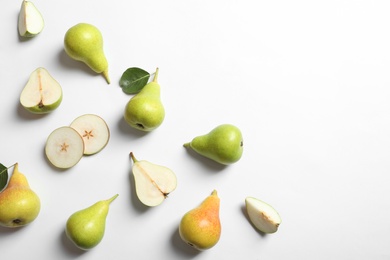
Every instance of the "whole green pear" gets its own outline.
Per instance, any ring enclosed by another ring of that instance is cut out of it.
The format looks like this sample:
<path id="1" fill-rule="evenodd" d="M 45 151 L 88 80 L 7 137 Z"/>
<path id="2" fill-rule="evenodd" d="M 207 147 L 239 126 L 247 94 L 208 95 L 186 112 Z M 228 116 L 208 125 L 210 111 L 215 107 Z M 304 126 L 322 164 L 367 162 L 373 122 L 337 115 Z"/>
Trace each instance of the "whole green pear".
<path id="1" fill-rule="evenodd" d="M 115 200 L 118 195 L 118 193 L 111 198 L 107 200 L 103 200 L 97 202 L 91 206 L 76 212 L 71 215 L 68 219 L 66 223 L 66 227 L 65 231 L 68 238 L 79 248 L 84 250 L 88 250 L 96 246 L 100 243 L 103 238 L 105 232 L 106 218 L 108 214 L 109 210 L 109 206 L 112 201 Z"/>
<path id="2" fill-rule="evenodd" d="M 103 46 L 103 38 L 101 33 L 98 28 L 93 25 L 86 23 L 79 23 L 70 28 L 66 33 L 64 39 L 64 48 L 66 53 L 72 58 L 76 60 L 81 61 L 88 65 L 91 69 L 97 73 L 102 73 L 108 83 L 110 83 L 110 79 L 108 73 L 108 62 L 104 53 Z"/>
<path id="3" fill-rule="evenodd" d="M 237 162 L 241 158 L 243 151 L 243 139 L 242 134 L 239 128 L 233 125 L 229 124 L 223 124 L 218 126 L 212 130 L 207 134 L 195 137 L 191 142 L 184 144 L 184 147 L 189 147 L 199 154 L 203 156 L 213 160 L 221 164 L 228 165 Z"/>
<path id="4" fill-rule="evenodd" d="M 11 228 L 24 226 L 30 223 L 35 220 L 38 215 L 40 211 L 40 200 L 36 193 L 31 189 L 25 176 L 25 175 L 20 172 L 18 168 L 18 163 L 16 163 L 12 174 L 7 186 L 0 194 L 0 226 L 11 227 Z"/>
<path id="5" fill-rule="evenodd" d="M 124 117 L 126 122 L 131 126 L 137 129 L 144 131 L 151 131 L 155 129 L 162 124 L 165 116 L 165 110 L 163 105 L 161 101 L 160 92 L 160 86 L 157 81 L 158 73 L 158 69 L 157 67 L 153 81 L 145 85 L 140 92 L 131 98 L 127 104 L 125 108 Z"/>

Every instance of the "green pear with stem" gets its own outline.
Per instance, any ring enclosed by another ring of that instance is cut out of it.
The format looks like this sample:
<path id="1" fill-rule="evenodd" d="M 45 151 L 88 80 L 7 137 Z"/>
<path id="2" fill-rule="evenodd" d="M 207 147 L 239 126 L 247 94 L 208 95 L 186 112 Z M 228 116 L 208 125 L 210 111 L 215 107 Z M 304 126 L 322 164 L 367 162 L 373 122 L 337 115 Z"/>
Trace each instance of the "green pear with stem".
<path id="1" fill-rule="evenodd" d="M 30 187 L 27 179 L 24 174 L 19 171 L 18 162 L 14 166 L 13 172 L 6 187 L 0 194 L 0 226 L 9 227 L 13 228 L 27 225 L 35 220 L 39 214 L 41 206 L 40 200 L 38 196 Z"/>
<path id="2" fill-rule="evenodd" d="M 72 214 L 68 219 L 66 223 L 66 227 L 65 231 L 68 238 L 79 248 L 83 250 L 87 250 L 91 249 L 96 246 L 100 243 L 104 236 L 105 230 L 106 220 L 109 210 L 109 206 L 113 200 L 117 198 L 118 194 L 117 194 L 107 200 L 99 201 L 92 205 L 84 209 L 78 211 Z"/>
<path id="3" fill-rule="evenodd" d="M 211 248 L 217 244 L 220 238 L 221 234 L 221 225 L 219 213 L 220 207 L 220 200 L 215 189 L 199 206 L 187 212 L 182 218 L 179 227 L 179 234 L 182 240 L 192 247 L 201 251 Z"/>
<path id="4" fill-rule="evenodd" d="M 160 85 L 157 80 L 158 74 L 159 69 L 157 68 L 154 76 L 154 80 L 145 85 L 139 93 L 132 97 L 126 105 L 124 115 L 125 121 L 131 126 L 139 130 L 146 131 L 151 131 L 155 129 L 161 125 L 164 119 L 165 115 L 165 110 L 163 105 L 161 101 L 160 89 Z"/>
<path id="5" fill-rule="evenodd" d="M 108 62 L 105 55 L 103 48 L 103 38 L 101 33 L 99 29 L 93 25 L 86 23 L 79 23 L 70 28 L 66 33 L 64 39 L 64 47 L 65 51 L 69 56 L 75 60 L 82 61 L 91 68 L 94 72 L 98 73 L 102 73 L 106 80 L 109 85 L 110 79 L 108 73 Z"/>
<path id="6" fill-rule="evenodd" d="M 184 144 L 184 147 L 193 149 L 194 151 L 203 156 L 213 160 L 219 163 L 224 165 L 228 165 L 237 162 L 241 158 L 243 151 L 243 137 L 241 132 L 239 128 L 233 125 L 229 124 L 223 124 L 216 127 L 208 133 L 204 135 L 197 136 L 190 142 Z"/>

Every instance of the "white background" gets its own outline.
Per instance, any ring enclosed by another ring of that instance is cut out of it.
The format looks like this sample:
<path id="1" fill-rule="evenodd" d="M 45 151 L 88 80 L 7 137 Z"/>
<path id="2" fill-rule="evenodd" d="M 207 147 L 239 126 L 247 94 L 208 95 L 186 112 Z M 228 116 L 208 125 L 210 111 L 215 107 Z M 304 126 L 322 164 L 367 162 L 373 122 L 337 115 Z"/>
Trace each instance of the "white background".
<path id="1" fill-rule="evenodd" d="M 44 17 L 46 27 L 36 38 L 25 40 L 18 37 L 17 18 L 21 2 L 4 0 L 0 12 L 0 64 L 1 68 L 0 119 L 0 162 L 7 166 L 19 161 L 19 167 L 41 199 L 42 207 L 39 217 L 29 226 L 19 229 L 0 228 L 0 245 L 1 259 L 157 259 L 344 259 L 390 260 L 390 203 L 388 186 L 390 181 L 390 3 L 386 1 L 303 1 L 192 1 L 123 1 L 68 0 L 64 1 L 34 0 Z M 73 168 L 63 171 L 53 168 L 44 155 L 44 147 L 47 136 L 58 127 L 70 124 L 73 119 L 85 113 L 94 113 L 104 118 L 110 127 L 111 137 L 107 147 L 96 155 L 85 157 Z M 124 107 L 131 96 L 124 94 L 119 86 L 120 75 L 129 67 L 140 67 L 152 73 L 158 66 L 166 117 L 164 123 L 155 131 L 145 134 L 132 129 L 123 120 Z M 181 241 L 178 232 L 178 225 L 183 214 L 199 204 L 213 189 L 217 190 L 221 199 L 222 236 L 218 244 L 210 250 L 198 253 Z M 242 130 L 244 137 L 244 154 L 239 163 L 226 167 L 222 167 L 183 148 L 182 144 L 222 123 L 233 123 Z M 104 49 L 110 66 L 111 85 L 107 85 L 103 77 L 92 72 L 86 65 L 70 59 L 63 51 L 63 37 L 68 28 L 80 22 L 88 22 L 100 28 L 105 41 Z M 139 158 L 172 168 L 178 177 L 178 187 L 162 205 L 152 208 L 144 207 L 136 198 L 129 156 L 131 150 Z M 119 197 L 111 204 L 104 238 L 97 247 L 87 252 L 76 249 L 64 235 L 64 225 L 70 214 L 117 193 Z M 61 106 L 51 114 L 39 117 L 26 111 L 19 105 L 19 96 L 31 72 L 39 67 L 45 67 L 62 86 L 64 94 Z M 248 220 L 244 208 L 245 196 L 254 196 L 271 204 L 280 214 L 283 221 L 277 233 L 265 236 L 256 231 Z"/>

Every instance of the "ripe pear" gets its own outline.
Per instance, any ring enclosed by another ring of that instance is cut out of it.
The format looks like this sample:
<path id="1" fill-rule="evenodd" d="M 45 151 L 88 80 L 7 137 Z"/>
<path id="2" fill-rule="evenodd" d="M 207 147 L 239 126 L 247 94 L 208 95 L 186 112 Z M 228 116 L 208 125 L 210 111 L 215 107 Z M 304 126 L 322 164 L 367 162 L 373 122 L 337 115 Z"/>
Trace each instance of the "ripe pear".
<path id="1" fill-rule="evenodd" d="M 218 126 L 212 130 L 207 134 L 195 137 L 192 141 L 184 144 L 184 147 L 188 148 L 192 148 L 194 151 L 203 156 L 213 160 L 221 164 L 228 165 L 237 162 L 241 158 L 243 151 L 243 139 L 242 134 L 239 128 L 233 125 L 229 124 L 223 124 Z"/>
<path id="2" fill-rule="evenodd" d="M 34 3 L 30 1 L 22 0 L 22 4 L 20 10 L 18 18 L 18 27 L 19 35 L 23 37 L 33 37 L 37 35 L 43 30 L 44 26 L 44 20 L 41 13 L 40 12 L 34 4 Z"/>
<path id="3" fill-rule="evenodd" d="M 161 101 L 160 92 L 160 86 L 157 81 L 159 69 L 157 67 L 153 81 L 145 85 L 140 92 L 131 98 L 127 104 L 125 110 L 124 117 L 126 122 L 131 126 L 137 129 L 144 131 L 151 131 L 155 129 L 162 124 L 165 116 L 165 110 L 163 105 Z"/>
<path id="4" fill-rule="evenodd" d="M 119 194 L 115 194 L 111 199 L 99 201 L 89 207 L 78 211 L 72 214 L 68 219 L 66 223 L 66 227 L 65 231 L 68 238 L 79 248 L 84 250 L 88 250 L 96 246 L 100 243 L 103 238 L 105 232 L 106 218 L 108 214 L 109 210 L 109 206 L 112 201 L 115 200 L 118 195 Z"/>
<path id="5" fill-rule="evenodd" d="M 110 79 L 108 73 L 108 62 L 105 55 L 103 48 L 103 38 L 101 33 L 98 28 L 93 25 L 86 23 L 80 23 L 75 25 L 68 30 L 65 35 L 64 42 L 64 48 L 66 53 L 72 58 L 76 60 L 84 62 L 87 65 L 94 71 L 97 73 L 102 73 L 106 80 L 109 85 Z"/>
<path id="6" fill-rule="evenodd" d="M 63 94 L 61 85 L 57 82 L 45 68 L 39 67 L 33 71 L 30 75 L 29 79 L 22 91 L 20 97 L 20 102 L 23 107 L 27 110 L 33 113 L 40 114 L 48 113 L 58 108 L 62 101 Z"/>
<path id="7" fill-rule="evenodd" d="M 164 166 L 158 165 L 145 160 L 140 161 L 136 159 L 133 153 L 131 151 L 130 155 L 134 163 L 132 169 L 133 175 L 135 180 L 136 192 L 137 196 L 144 205 L 152 207 L 161 204 L 167 197 L 171 192 L 175 190 L 177 185 L 177 181 L 176 176 L 173 171 L 168 168 Z"/>
<path id="8" fill-rule="evenodd" d="M 181 220 L 179 227 L 179 232 L 181 239 L 191 246 L 201 251 L 211 248 L 216 245 L 220 238 L 221 232 L 221 226 L 219 214 L 220 200 L 215 189 L 199 206 L 191 210 L 184 215 Z"/>
<path id="9" fill-rule="evenodd" d="M 29 184 L 25 175 L 20 172 L 18 168 L 18 163 L 14 164 L 14 169 L 7 186 L 0 194 L 0 225 L 6 227 L 11 227 L 11 228 L 24 226 L 30 223 L 36 219 L 40 211 L 41 204 L 38 195 L 30 188 Z"/>

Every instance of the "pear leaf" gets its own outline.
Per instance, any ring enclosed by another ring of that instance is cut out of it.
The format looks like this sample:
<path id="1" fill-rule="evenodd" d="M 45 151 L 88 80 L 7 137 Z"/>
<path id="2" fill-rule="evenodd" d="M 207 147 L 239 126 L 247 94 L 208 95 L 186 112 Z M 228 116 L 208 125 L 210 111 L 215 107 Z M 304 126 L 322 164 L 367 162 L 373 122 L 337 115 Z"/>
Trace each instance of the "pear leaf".
<path id="1" fill-rule="evenodd" d="M 126 70 L 121 76 L 119 84 L 122 89 L 123 92 L 127 94 L 135 94 L 139 92 L 148 82 L 150 77 L 150 73 L 140 68 L 135 67 L 131 67 Z"/>
<path id="2" fill-rule="evenodd" d="M 0 163 L 0 192 L 4 189 L 7 184 L 8 180 L 8 168 L 4 166 L 4 165 Z"/>

